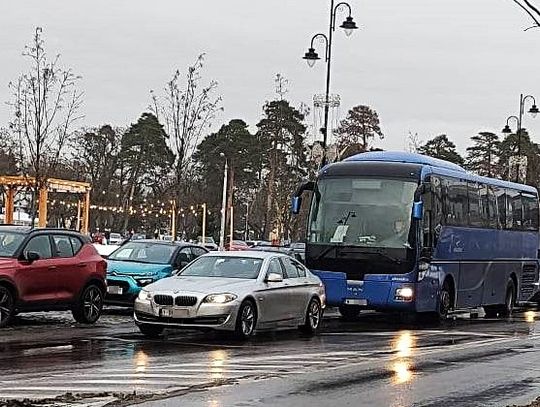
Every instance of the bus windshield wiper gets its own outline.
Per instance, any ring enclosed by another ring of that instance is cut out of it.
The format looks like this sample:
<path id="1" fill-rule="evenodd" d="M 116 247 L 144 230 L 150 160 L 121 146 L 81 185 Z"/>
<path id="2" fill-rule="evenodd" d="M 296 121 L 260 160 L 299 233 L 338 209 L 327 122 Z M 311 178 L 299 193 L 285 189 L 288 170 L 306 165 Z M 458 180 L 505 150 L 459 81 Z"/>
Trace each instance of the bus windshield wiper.
<path id="1" fill-rule="evenodd" d="M 332 245 L 322 251 L 315 259 L 315 260 L 319 260 L 326 256 L 329 252 L 335 249 L 337 253 L 337 250 L 339 246 L 335 245 Z"/>
<path id="2" fill-rule="evenodd" d="M 377 249 L 368 251 L 362 251 L 362 253 L 369 254 L 375 254 L 385 258 L 397 264 L 401 264 L 403 260 L 392 256 L 387 253 L 386 249 L 380 248 L 381 249 Z"/>

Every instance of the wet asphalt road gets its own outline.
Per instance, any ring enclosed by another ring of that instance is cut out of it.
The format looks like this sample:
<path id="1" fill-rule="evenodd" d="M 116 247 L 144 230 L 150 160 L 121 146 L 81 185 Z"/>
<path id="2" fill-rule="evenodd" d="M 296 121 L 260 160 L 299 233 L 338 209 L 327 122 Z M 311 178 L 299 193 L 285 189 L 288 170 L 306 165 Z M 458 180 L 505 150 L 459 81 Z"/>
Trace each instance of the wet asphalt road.
<path id="1" fill-rule="evenodd" d="M 540 395 L 540 311 L 522 311 L 505 320 L 461 317 L 439 326 L 405 325 L 391 317 L 376 314 L 364 315 L 356 322 L 345 322 L 332 315 L 326 317 L 320 337 L 307 338 L 294 331 L 260 335 L 250 342 L 240 343 L 223 336 L 193 332 L 171 332 L 164 340 L 147 340 L 139 334 L 126 311 L 109 310 L 96 326 L 87 327 L 73 323 L 68 313 L 22 315 L 13 327 L 0 331 L 0 399 L 50 398 L 69 393 L 86 395 L 74 404 L 98 406 L 113 402 L 123 395 L 131 395 L 130 402 L 141 401 L 143 406 L 350 406 L 505 406 L 511 404 L 526 404 Z M 58 398 L 54 404 L 71 406 Z"/>

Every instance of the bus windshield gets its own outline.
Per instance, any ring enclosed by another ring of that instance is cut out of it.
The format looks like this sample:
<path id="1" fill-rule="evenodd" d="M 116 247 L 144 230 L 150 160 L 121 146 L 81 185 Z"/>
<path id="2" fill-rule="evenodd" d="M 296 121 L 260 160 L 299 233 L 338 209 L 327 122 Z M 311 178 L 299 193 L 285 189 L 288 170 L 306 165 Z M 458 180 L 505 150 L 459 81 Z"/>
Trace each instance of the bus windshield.
<path id="1" fill-rule="evenodd" d="M 334 244 L 357 246 L 393 248 L 410 248 L 409 235 L 414 194 L 418 184 L 412 181 L 355 177 L 340 177 L 336 178 L 324 178 L 319 181 L 314 192 L 310 214 L 308 238 L 309 243 Z"/>

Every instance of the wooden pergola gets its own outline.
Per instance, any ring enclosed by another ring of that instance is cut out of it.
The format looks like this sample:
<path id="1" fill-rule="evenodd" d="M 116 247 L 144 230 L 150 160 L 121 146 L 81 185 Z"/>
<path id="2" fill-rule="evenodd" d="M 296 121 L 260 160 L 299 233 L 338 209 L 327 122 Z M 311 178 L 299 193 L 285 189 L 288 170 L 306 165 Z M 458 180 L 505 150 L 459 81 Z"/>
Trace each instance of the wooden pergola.
<path id="1" fill-rule="evenodd" d="M 89 183 L 51 178 L 47 180 L 46 184 L 39 192 L 38 210 L 39 216 L 38 227 L 47 227 L 47 218 L 48 196 L 48 192 L 57 192 L 83 195 L 83 199 L 78 199 L 78 214 L 77 218 L 81 233 L 87 234 L 89 227 L 90 197 L 90 192 L 91 188 Z M 0 186 L 5 187 L 5 216 L 4 223 L 11 224 L 14 219 L 15 196 L 20 188 L 25 188 L 35 186 L 35 178 L 22 176 L 0 176 Z"/>

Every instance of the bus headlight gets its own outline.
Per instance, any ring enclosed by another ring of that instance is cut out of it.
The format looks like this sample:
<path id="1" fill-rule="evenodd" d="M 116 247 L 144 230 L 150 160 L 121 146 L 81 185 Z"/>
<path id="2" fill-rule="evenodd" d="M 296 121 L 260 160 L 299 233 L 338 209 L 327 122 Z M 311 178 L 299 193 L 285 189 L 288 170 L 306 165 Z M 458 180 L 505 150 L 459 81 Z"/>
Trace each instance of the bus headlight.
<path id="1" fill-rule="evenodd" d="M 408 302 L 412 300 L 414 293 L 414 292 L 413 288 L 409 287 L 404 287 L 396 289 L 395 293 L 394 300 Z"/>

